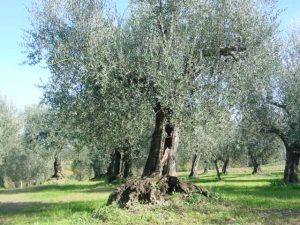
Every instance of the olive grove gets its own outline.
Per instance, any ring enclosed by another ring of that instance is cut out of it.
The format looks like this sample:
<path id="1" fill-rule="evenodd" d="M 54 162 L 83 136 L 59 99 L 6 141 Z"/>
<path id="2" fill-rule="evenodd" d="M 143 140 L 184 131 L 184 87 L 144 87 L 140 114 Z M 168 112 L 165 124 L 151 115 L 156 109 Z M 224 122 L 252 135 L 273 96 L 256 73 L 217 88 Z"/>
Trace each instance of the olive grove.
<path id="1" fill-rule="evenodd" d="M 44 93 L 41 105 L 28 107 L 24 112 L 17 112 L 4 98 L 0 98 L 0 186 L 4 186 L 5 180 L 9 178 L 13 183 L 36 183 L 50 179 L 62 179 L 64 175 L 62 162 L 69 162 L 76 178 L 98 180 L 104 177 L 110 182 L 120 179 L 128 180 L 109 197 L 109 203 L 115 203 L 122 207 L 128 207 L 137 202 L 162 203 L 167 195 L 176 192 L 190 193 L 197 192 L 207 196 L 207 191 L 177 178 L 178 164 L 188 164 L 191 177 L 198 177 L 199 164 L 208 166 L 216 171 L 219 180 L 227 174 L 229 165 L 245 165 L 253 167 L 253 174 L 260 173 L 262 164 L 272 159 L 285 159 L 284 183 L 298 183 L 300 151 L 300 26 L 295 24 L 289 30 L 288 35 L 281 37 L 279 30 L 278 13 L 276 1 L 256 0 L 187 0 L 183 1 L 167 0 L 130 0 L 128 13 L 121 15 L 116 11 L 113 2 L 102 0 L 39 0 L 34 3 L 30 12 L 32 27 L 25 33 L 24 42 L 28 65 L 45 64 L 51 73 L 49 81 L 42 86 Z M 126 179 L 135 175 L 135 179 Z"/>

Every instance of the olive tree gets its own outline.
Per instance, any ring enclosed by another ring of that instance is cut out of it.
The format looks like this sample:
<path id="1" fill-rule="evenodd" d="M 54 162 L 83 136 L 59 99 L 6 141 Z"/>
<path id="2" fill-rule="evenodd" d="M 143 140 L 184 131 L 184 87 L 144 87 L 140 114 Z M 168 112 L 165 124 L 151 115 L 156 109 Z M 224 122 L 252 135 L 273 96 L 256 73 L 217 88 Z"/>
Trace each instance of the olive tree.
<path id="1" fill-rule="evenodd" d="M 300 75 L 299 71 L 300 66 L 299 62 L 300 56 L 300 25 L 295 24 L 290 30 L 285 44 L 283 44 L 285 50 L 281 52 L 282 56 L 282 63 L 283 69 L 277 74 L 275 82 L 276 88 L 275 94 L 268 100 L 273 117 L 272 123 L 268 123 L 269 128 L 265 129 L 268 132 L 275 133 L 282 141 L 286 149 L 286 161 L 284 175 L 284 181 L 287 183 L 295 183 L 299 181 L 298 174 L 298 169 L 300 153 L 300 113 L 299 108 L 300 104 L 299 97 L 300 97 L 298 88 L 300 83 Z"/>
<path id="2" fill-rule="evenodd" d="M 15 108 L 10 104 L 8 103 L 6 99 L 0 96 L 0 186 L 5 186 L 5 179 L 8 177 L 13 178 L 10 168 L 14 165 L 13 161 L 8 159 L 15 153 L 20 150 L 20 139 L 19 134 L 21 125 L 20 123 L 20 119 Z"/>
<path id="3" fill-rule="evenodd" d="M 101 138 L 103 154 L 108 154 L 116 150 L 123 141 L 139 140 L 152 132 L 149 143 L 150 147 L 143 173 L 144 177 L 155 175 L 176 175 L 176 157 L 179 144 L 179 135 L 182 127 L 189 123 L 192 108 L 206 98 L 211 98 L 214 105 L 221 101 L 229 110 L 246 94 L 240 90 L 250 82 L 259 89 L 261 79 L 269 74 L 269 55 L 268 44 L 273 40 L 276 27 L 274 12 L 268 3 L 249 0 L 230 1 L 218 0 L 209 1 L 135 0 L 130 2 L 131 13 L 123 21 L 116 15 L 107 1 L 93 0 L 76 1 L 72 0 L 42 0 L 32 9 L 33 25 L 27 36 L 26 42 L 29 62 L 35 64 L 44 59 L 52 74 L 50 81 L 45 87 L 45 100 L 68 121 L 72 121 L 72 129 L 76 131 L 78 124 L 92 124 L 93 137 Z M 89 105 L 83 104 L 86 99 Z"/>

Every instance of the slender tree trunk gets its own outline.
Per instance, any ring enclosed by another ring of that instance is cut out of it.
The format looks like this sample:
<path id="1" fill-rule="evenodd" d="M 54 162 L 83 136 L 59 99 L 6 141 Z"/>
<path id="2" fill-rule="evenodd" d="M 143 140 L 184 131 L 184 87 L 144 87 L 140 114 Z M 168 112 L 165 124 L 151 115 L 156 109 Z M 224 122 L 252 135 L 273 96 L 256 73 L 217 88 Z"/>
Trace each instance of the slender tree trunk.
<path id="1" fill-rule="evenodd" d="M 98 180 L 104 177 L 106 175 L 103 172 L 101 165 L 101 164 L 98 158 L 97 157 L 93 159 L 92 163 L 92 167 L 94 174 L 94 178 L 93 176 L 92 180 Z"/>
<path id="2" fill-rule="evenodd" d="M 3 187 L 4 189 L 4 177 L 2 176 L 0 176 L 0 187 Z"/>
<path id="3" fill-rule="evenodd" d="M 298 168 L 297 168 L 299 164 L 299 154 L 295 149 L 291 148 L 288 147 L 286 150 L 286 161 L 284 173 L 284 182 L 287 183 L 297 183 L 299 182 L 298 173 Z"/>
<path id="4" fill-rule="evenodd" d="M 130 157 L 131 156 L 126 156 L 125 158 L 124 156 L 124 166 L 123 177 L 126 178 L 131 177 L 133 175 L 132 168 L 132 161 Z"/>
<path id="5" fill-rule="evenodd" d="M 60 179 L 64 178 L 63 173 L 62 175 L 62 170 L 61 161 L 58 156 L 55 156 L 54 161 L 54 176 L 53 174 L 52 178 Z"/>
<path id="6" fill-rule="evenodd" d="M 260 163 L 256 160 L 254 160 L 253 163 L 253 170 L 252 175 L 258 174 L 262 173 L 262 171 Z"/>
<path id="7" fill-rule="evenodd" d="M 227 174 L 227 170 L 229 163 L 229 157 L 227 157 L 224 162 L 222 169 L 222 174 Z"/>
<path id="8" fill-rule="evenodd" d="M 204 163 L 204 169 L 203 173 L 205 174 L 208 173 L 208 162 L 206 160 Z"/>
<path id="9" fill-rule="evenodd" d="M 218 160 L 214 160 L 215 167 L 217 174 L 217 175 L 218 180 L 221 180 L 221 174 L 219 170 L 218 164 Z"/>
<path id="10" fill-rule="evenodd" d="M 298 152 L 296 160 L 296 172 L 299 173 L 299 169 L 300 157 L 300 152 Z"/>
<path id="11" fill-rule="evenodd" d="M 113 154 L 112 153 L 111 161 L 108 168 L 107 173 L 107 177 L 109 182 L 111 182 L 121 177 L 121 162 L 122 156 L 120 151 L 116 149 L 115 150 Z"/>
<path id="12" fill-rule="evenodd" d="M 200 158 L 199 155 L 195 154 L 194 154 L 193 158 L 191 171 L 189 177 L 197 177 L 198 173 L 198 167 Z"/>
<path id="13" fill-rule="evenodd" d="M 170 109 L 166 114 L 163 110 L 160 104 L 158 102 L 154 109 L 155 113 L 155 127 L 152 136 L 151 144 L 150 149 L 146 163 L 143 173 L 143 177 L 153 175 L 153 174 L 158 175 L 165 175 L 176 176 L 176 156 L 179 140 L 179 127 L 178 127 L 171 123 L 170 119 L 171 115 Z M 164 138 L 164 132 L 167 135 Z"/>

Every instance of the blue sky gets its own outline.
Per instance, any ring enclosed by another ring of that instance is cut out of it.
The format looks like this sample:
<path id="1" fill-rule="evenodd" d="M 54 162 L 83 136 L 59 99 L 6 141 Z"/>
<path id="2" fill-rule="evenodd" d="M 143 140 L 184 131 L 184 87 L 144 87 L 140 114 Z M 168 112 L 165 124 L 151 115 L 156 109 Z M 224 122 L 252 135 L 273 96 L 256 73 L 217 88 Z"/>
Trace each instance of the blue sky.
<path id="1" fill-rule="evenodd" d="M 42 90 L 35 85 L 40 84 L 42 81 L 46 82 L 49 76 L 49 72 L 40 66 L 19 65 L 25 60 L 25 56 L 22 52 L 22 48 L 18 44 L 22 42 L 22 37 L 23 31 L 30 28 L 26 7 L 30 7 L 32 0 L 9 0 L 7 1 L 3 0 L 0 4 L 0 95 L 6 97 L 16 105 L 18 109 L 22 110 L 25 105 L 33 104 L 38 102 L 42 95 Z M 282 23 L 281 29 L 284 30 L 291 21 L 297 17 L 300 18 L 300 0 L 279 0 L 279 9 L 287 9 L 279 16 Z M 124 10 L 127 6 L 127 0 L 115 0 L 116 3 L 119 10 Z"/>

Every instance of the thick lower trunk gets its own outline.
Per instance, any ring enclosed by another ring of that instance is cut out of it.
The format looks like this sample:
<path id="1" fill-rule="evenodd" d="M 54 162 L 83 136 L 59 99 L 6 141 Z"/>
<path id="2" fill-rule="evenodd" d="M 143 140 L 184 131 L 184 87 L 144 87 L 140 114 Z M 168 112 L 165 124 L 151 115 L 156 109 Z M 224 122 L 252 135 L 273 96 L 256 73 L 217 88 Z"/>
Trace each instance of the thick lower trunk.
<path id="1" fill-rule="evenodd" d="M 161 151 L 163 143 L 163 136 L 165 120 L 165 115 L 159 103 L 158 102 L 155 108 L 154 107 L 155 117 L 155 126 L 151 141 L 150 149 L 146 163 L 145 168 L 144 166 L 143 176 L 149 176 L 154 173 L 160 171 L 160 160 L 162 156 L 162 152 Z"/>
<path id="2" fill-rule="evenodd" d="M 129 208 L 138 204 L 152 204 L 165 205 L 166 201 L 170 200 L 169 196 L 175 194 L 173 193 L 178 193 L 182 194 L 184 198 L 192 197 L 196 194 L 199 194 L 208 197 L 209 195 L 208 191 L 192 184 L 187 183 L 180 181 L 177 177 L 167 176 L 162 177 L 146 177 L 139 179 L 133 179 L 129 180 L 110 195 L 107 204 L 114 204 L 122 208 Z"/>
<path id="3" fill-rule="evenodd" d="M 291 149 L 287 148 L 286 151 L 286 161 L 284 173 L 284 182 L 287 183 L 298 183 L 299 181 L 298 175 L 299 155 L 299 151 L 298 153 L 295 149 Z"/>
<path id="4" fill-rule="evenodd" d="M 258 174 L 262 173 L 262 171 L 260 163 L 256 160 L 253 162 L 253 170 L 252 174 L 255 175 L 253 174 Z"/>
<path id="5" fill-rule="evenodd" d="M 62 170 L 61 161 L 57 155 L 54 159 L 54 176 L 53 174 L 52 178 L 60 179 L 64 178 L 63 173 L 62 175 Z"/>
<path id="6" fill-rule="evenodd" d="M 154 131 L 152 137 L 150 149 L 146 163 L 143 173 L 143 177 L 148 176 L 155 174 L 160 175 L 165 175 L 176 176 L 176 156 L 179 140 L 179 128 L 173 124 L 172 124 L 170 119 L 171 115 L 170 109 L 166 114 L 163 110 L 159 102 L 154 109 L 155 113 L 155 126 Z"/>
<path id="7" fill-rule="evenodd" d="M 116 149 L 112 155 L 110 164 L 109 165 L 107 172 L 107 178 L 109 182 L 111 182 L 121 177 L 121 160 L 122 156 L 120 151 Z"/>
<path id="8" fill-rule="evenodd" d="M 191 171 L 189 177 L 197 177 L 198 173 L 198 166 L 200 158 L 199 155 L 195 154 L 194 153 L 193 159 Z"/>
<path id="9" fill-rule="evenodd" d="M 229 157 L 227 157 L 224 161 L 224 163 L 222 169 L 222 174 L 227 174 L 227 170 L 229 163 Z"/>
<path id="10" fill-rule="evenodd" d="M 218 180 L 221 180 L 221 174 L 219 170 L 218 164 L 218 160 L 214 160 L 215 167 L 217 174 L 217 175 Z"/>

